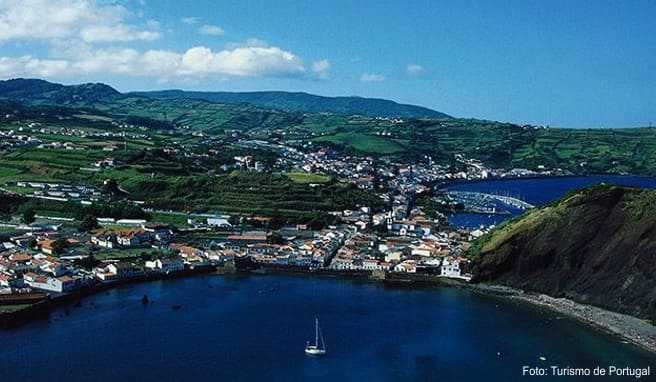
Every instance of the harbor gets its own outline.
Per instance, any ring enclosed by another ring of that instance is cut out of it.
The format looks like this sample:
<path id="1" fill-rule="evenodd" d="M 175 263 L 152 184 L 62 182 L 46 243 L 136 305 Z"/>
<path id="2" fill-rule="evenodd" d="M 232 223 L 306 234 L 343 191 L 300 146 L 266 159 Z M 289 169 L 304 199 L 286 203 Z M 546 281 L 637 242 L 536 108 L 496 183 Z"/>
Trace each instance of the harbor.
<path id="1" fill-rule="evenodd" d="M 9 381 L 51 379 L 50 370 L 59 369 L 57 379 L 107 381 L 139 379 L 143 382 L 188 379 L 201 380 L 209 375 L 220 380 L 250 380 L 260 378 L 275 380 L 361 380 L 366 377 L 378 380 L 458 379 L 462 381 L 510 381 L 521 371 L 521 364 L 541 365 L 540 356 L 555 364 L 567 362 L 578 367 L 593 367 L 598 363 L 637 367 L 653 364 L 654 356 L 632 345 L 554 313 L 503 299 L 484 296 L 459 288 L 389 288 L 382 284 L 354 280 L 283 275 L 231 275 L 218 277 L 209 274 L 192 277 L 163 280 L 120 286 L 85 298 L 79 303 L 72 301 L 54 310 L 47 317 L 16 329 L 0 331 L 0 339 L 5 345 L 0 351 L 0 374 Z M 315 317 L 319 318 L 322 332 L 327 343 L 327 354 L 323 357 L 306 356 L 303 345 L 315 338 Z M 144 294 L 150 299 L 146 306 L 141 302 Z M 142 354 L 150 354 L 147 363 Z M 130 368 L 119 367 L 130 363 Z"/>

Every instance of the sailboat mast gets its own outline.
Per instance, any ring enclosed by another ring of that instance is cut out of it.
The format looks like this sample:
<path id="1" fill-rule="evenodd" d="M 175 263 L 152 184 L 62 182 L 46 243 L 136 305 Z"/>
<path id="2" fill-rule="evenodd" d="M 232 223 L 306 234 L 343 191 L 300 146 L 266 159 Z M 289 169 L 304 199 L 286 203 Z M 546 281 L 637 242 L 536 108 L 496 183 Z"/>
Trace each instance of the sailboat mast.
<path id="1" fill-rule="evenodd" d="M 315 317 L 315 346 L 319 347 L 318 346 L 318 331 L 319 329 L 318 324 L 318 317 Z"/>

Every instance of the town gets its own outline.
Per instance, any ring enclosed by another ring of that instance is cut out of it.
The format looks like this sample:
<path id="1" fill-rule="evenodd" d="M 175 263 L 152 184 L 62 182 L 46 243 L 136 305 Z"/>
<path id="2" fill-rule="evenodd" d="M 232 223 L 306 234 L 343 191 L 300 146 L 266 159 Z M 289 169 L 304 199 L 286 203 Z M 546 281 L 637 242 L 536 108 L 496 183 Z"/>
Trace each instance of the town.
<path id="1" fill-rule="evenodd" d="M 533 207 L 509 196 L 463 198 L 457 195 L 438 191 L 440 186 L 449 182 L 496 178 L 565 175 L 566 171 L 540 166 L 533 170 L 517 168 L 491 168 L 481 161 L 457 153 L 449 161 L 437 160 L 428 155 L 418 159 L 406 160 L 393 156 L 346 152 L 298 134 L 281 139 L 282 132 L 274 130 L 266 134 L 228 131 L 220 138 L 212 138 L 180 128 L 174 135 L 157 142 L 156 148 L 139 149 L 142 157 L 161 149 L 161 156 L 177 163 L 192 164 L 208 178 L 253 174 L 266 174 L 291 180 L 304 189 L 320 191 L 326 184 L 349 185 L 375 198 L 355 201 L 351 208 L 330 210 L 320 213 L 321 219 L 284 218 L 268 212 L 234 213 L 206 206 L 205 210 L 184 211 L 162 208 L 168 202 L 152 203 L 140 194 L 137 200 L 112 177 L 134 169 L 135 142 L 153 142 L 155 137 L 141 126 L 115 122 L 113 132 L 100 132 L 85 128 L 63 128 L 31 123 L 11 125 L 0 130 L 6 150 L 28 150 L 46 156 L 67 155 L 74 160 L 74 171 L 92 181 L 45 181 L 17 175 L 0 184 L 5 195 L 37 201 L 44 207 L 4 218 L 0 223 L 4 238 L 0 246 L 0 295 L 29 297 L 35 294 L 54 299 L 118 283 L 204 272 L 227 273 L 246 271 L 285 271 L 349 276 L 382 281 L 391 279 L 468 281 L 471 277 L 466 253 L 473 242 L 494 226 L 458 227 L 449 224 L 448 214 L 468 206 L 468 211 L 495 213 L 495 207 L 484 207 L 488 200 L 514 207 L 528 208 Z M 73 216 L 49 207 L 47 203 L 58 203 L 68 209 L 88 208 L 96 212 L 80 216 Z M 111 200 L 136 213 L 127 216 L 113 214 L 106 207 Z M 237 155 L 225 157 L 226 150 Z"/>
<path id="2" fill-rule="evenodd" d="M 350 272 L 361 271 L 372 274 L 399 273 L 414 273 L 468 280 L 467 261 L 461 254 L 468 249 L 471 240 L 483 234 L 482 230 L 452 229 L 437 230 L 438 222 L 430 219 L 416 207 L 407 216 L 398 209 L 372 215 L 367 207 L 339 212 L 342 223 L 315 230 L 305 224 L 286 226 L 276 230 L 255 230 L 253 224 L 266 225 L 272 219 L 262 216 L 240 223 L 230 216 L 188 216 L 189 228 L 179 229 L 169 225 L 148 223 L 144 220 L 98 218 L 99 228 L 83 233 L 66 227 L 60 222 L 23 224 L 14 228 L 25 232 L 0 244 L 0 293 L 26 293 L 40 291 L 56 294 L 64 294 L 99 284 L 152 276 L 171 275 L 186 271 L 232 270 L 246 261 L 263 268 L 314 271 Z M 213 239 L 208 246 L 192 245 L 183 239 L 197 233 L 220 233 L 223 239 Z M 367 229 L 374 221 L 380 221 L 389 234 L 379 234 Z M 236 225 L 253 229 L 239 230 Z"/>

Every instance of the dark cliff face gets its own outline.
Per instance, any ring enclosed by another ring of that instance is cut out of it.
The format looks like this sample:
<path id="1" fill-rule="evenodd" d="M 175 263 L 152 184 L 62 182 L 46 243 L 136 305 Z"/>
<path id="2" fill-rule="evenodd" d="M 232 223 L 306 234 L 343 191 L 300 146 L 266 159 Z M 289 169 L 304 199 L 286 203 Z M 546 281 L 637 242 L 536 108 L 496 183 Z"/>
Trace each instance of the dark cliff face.
<path id="1" fill-rule="evenodd" d="M 474 281 L 495 283 L 573 300 L 644 318 L 656 318 L 656 191 L 632 189 L 608 186 L 596 186 L 575 193 L 550 206 L 531 211 L 520 218 L 496 229 L 475 246 Z"/>

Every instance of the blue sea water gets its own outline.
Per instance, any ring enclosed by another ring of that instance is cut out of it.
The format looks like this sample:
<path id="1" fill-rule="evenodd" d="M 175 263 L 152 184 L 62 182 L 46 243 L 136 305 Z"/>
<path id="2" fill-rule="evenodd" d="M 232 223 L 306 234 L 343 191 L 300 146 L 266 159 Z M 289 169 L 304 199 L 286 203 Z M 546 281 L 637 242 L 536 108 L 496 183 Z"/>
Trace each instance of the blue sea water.
<path id="1" fill-rule="evenodd" d="M 0 331 L 0 381 L 13 381 L 237 381 L 522 381 L 522 366 L 541 366 L 606 367 L 610 365 L 639 367 L 656 366 L 656 357 L 616 338 L 586 327 L 572 320 L 529 306 L 453 288 L 421 289 L 394 288 L 356 281 L 295 276 L 206 276 L 130 285 L 85 298 L 81 307 L 70 305 L 58 308 L 49 317 L 15 329 Z M 303 351 L 305 342 L 312 338 L 314 315 L 320 319 L 329 355 L 320 358 L 306 356 Z M 143 307 L 140 300 L 145 293 L 154 301 Z M 542 380 L 560 380 L 556 378 L 538 378 Z M 177 303 L 183 308 L 172 310 Z"/>
<path id="2" fill-rule="evenodd" d="M 522 366 L 547 367 L 553 365 L 589 368 L 615 366 L 650 367 L 656 374 L 656 356 L 570 319 L 531 306 L 451 288 L 423 289 L 392 288 L 357 281 L 291 276 L 207 276 L 129 285 L 85 298 L 79 307 L 72 304 L 58 308 L 47 317 L 14 329 L 0 330 L 0 382 L 23 381 L 214 381 L 469 381 L 578 380 L 564 377 L 522 377 Z M 656 179 L 631 177 L 590 177 L 585 178 L 533 179 L 482 182 L 453 185 L 451 189 L 506 193 L 536 204 L 544 204 L 559 197 L 571 189 L 603 181 L 616 184 L 656 187 Z M 307 357 L 303 351 L 305 342 L 313 337 L 313 321 L 315 314 L 320 318 L 329 354 L 321 358 Z M 145 293 L 154 303 L 142 307 L 141 298 Z M 172 305 L 182 305 L 181 310 L 173 310 Z M 637 380 L 628 377 L 608 380 Z M 651 376 L 638 381 L 655 380 Z"/>
<path id="3" fill-rule="evenodd" d="M 468 191 L 504 195 L 515 197 L 537 206 L 543 205 L 558 199 L 571 190 L 602 183 L 613 184 L 625 186 L 647 188 L 656 188 L 656 178 L 632 176 L 589 176 L 585 177 L 559 177 L 512 179 L 481 181 L 458 183 L 445 187 L 444 190 L 459 191 Z M 459 227 L 477 227 L 481 225 L 487 226 L 499 223 L 511 217 L 516 216 L 524 211 L 510 209 L 511 215 L 491 215 L 468 213 L 460 213 L 449 216 L 449 222 L 453 225 Z"/>

